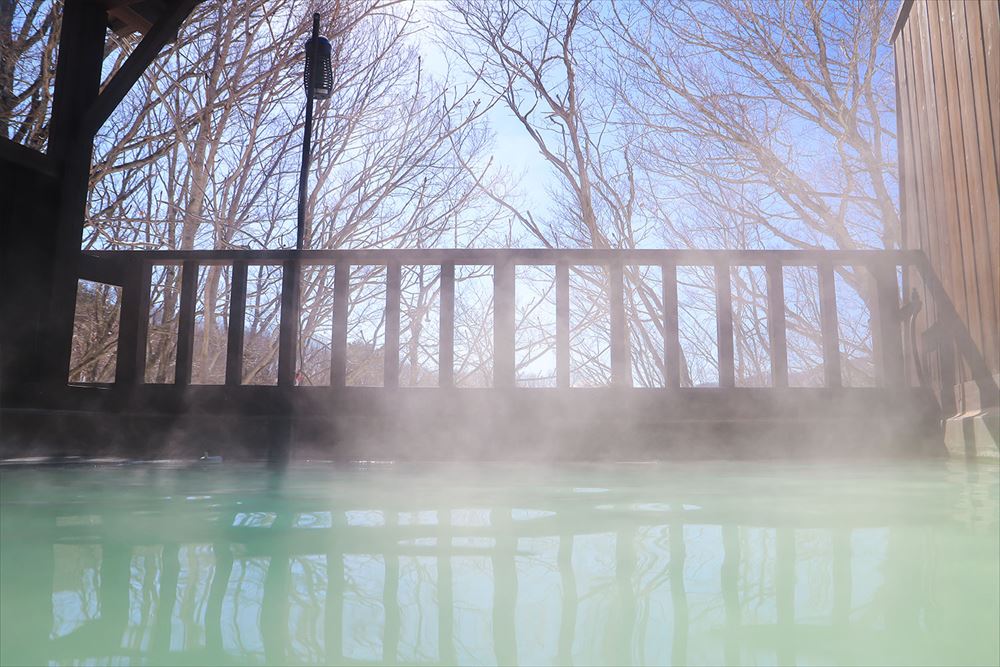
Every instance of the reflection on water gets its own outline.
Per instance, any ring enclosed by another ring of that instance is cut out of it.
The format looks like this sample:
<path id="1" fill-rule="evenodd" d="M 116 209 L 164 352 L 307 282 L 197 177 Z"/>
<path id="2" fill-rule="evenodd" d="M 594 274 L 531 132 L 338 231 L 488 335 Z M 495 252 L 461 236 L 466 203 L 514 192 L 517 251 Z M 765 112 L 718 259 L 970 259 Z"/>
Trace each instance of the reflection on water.
<path id="1" fill-rule="evenodd" d="M 999 661 L 998 469 L 931 462 L 896 465 L 678 464 L 577 467 L 562 470 L 506 467 L 303 466 L 278 474 L 246 465 L 182 468 L 163 465 L 0 469 L 2 664 L 591 664 L 638 665 L 995 664 Z"/>

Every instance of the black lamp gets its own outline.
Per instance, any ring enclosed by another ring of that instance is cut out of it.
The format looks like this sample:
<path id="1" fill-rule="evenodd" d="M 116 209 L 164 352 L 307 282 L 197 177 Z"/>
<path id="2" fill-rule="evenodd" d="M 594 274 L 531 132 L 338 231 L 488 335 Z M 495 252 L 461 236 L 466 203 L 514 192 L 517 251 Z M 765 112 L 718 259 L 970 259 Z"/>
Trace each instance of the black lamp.
<path id="1" fill-rule="evenodd" d="M 304 75 L 304 82 L 307 92 L 315 99 L 328 99 L 332 93 L 333 79 L 331 60 L 331 44 L 325 37 L 318 36 L 318 14 L 314 14 L 314 35 L 305 42 L 306 59 Z"/>

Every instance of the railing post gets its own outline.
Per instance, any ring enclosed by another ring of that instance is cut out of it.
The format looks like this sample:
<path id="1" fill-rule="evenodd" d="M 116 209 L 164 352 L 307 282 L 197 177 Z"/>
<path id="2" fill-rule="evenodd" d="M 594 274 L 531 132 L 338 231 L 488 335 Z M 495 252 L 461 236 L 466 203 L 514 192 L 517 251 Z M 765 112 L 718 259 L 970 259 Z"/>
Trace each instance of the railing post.
<path id="1" fill-rule="evenodd" d="M 896 276 L 895 265 L 886 265 L 883 261 L 872 262 L 869 269 L 875 282 L 876 299 L 873 319 L 877 324 L 877 331 L 873 330 L 873 341 L 876 352 L 877 368 L 879 375 L 879 385 L 886 387 L 900 387 L 904 385 L 904 364 L 900 320 L 899 291 Z"/>
<path id="2" fill-rule="evenodd" d="M 277 385 L 287 387 L 296 385 L 296 376 L 300 301 L 299 286 L 299 263 L 295 260 L 286 260 L 282 265 L 282 282 L 279 333 Z"/>
<path id="3" fill-rule="evenodd" d="M 782 266 L 780 261 L 773 261 L 766 264 L 767 280 L 768 306 L 767 310 L 772 382 L 772 386 L 778 388 L 788 387 L 788 356 L 786 332 L 786 310 L 785 303 Z"/>
<path id="4" fill-rule="evenodd" d="M 664 262 L 661 266 L 662 283 L 663 321 L 663 329 L 664 387 L 668 389 L 678 389 L 680 385 L 681 352 L 679 337 L 678 303 L 677 280 L 677 265 L 673 262 Z"/>
<path id="5" fill-rule="evenodd" d="M 818 265 L 818 272 L 821 326 L 824 363 L 825 386 L 833 388 L 842 386 L 839 344 L 839 334 L 834 272 L 832 263 L 828 260 L 823 260 Z"/>
<path id="6" fill-rule="evenodd" d="M 446 262 L 441 265 L 440 306 L 439 339 L 439 387 L 454 387 L 454 320 L 455 298 L 455 262 Z"/>
<path id="7" fill-rule="evenodd" d="M 124 280 L 120 318 L 115 383 L 130 386 L 144 383 L 148 328 L 152 265 L 140 258 L 127 262 Z"/>
<path id="8" fill-rule="evenodd" d="M 242 374 L 244 342 L 248 268 L 247 262 L 243 260 L 237 260 L 233 262 L 228 328 L 226 375 L 225 382 L 227 386 L 239 386 L 242 381 Z"/>
<path id="9" fill-rule="evenodd" d="M 515 386 L 515 332 L 516 328 L 515 315 L 515 275 L 514 264 L 509 261 L 503 261 L 494 265 L 494 388 L 510 388 Z"/>
<path id="10" fill-rule="evenodd" d="M 734 346 L 731 286 L 730 268 L 728 262 L 720 262 L 715 265 L 716 296 L 717 310 L 717 322 L 719 365 L 719 387 L 735 387 Z"/>
<path id="11" fill-rule="evenodd" d="M 558 388 L 570 388 L 570 366 L 569 279 L 569 264 L 565 262 L 558 262 L 555 267 L 556 293 L 556 382 Z"/>
<path id="12" fill-rule="evenodd" d="M 384 370 L 383 386 L 387 388 L 394 388 L 399 386 L 400 376 L 400 310 L 401 286 L 401 264 L 396 261 L 387 262 L 385 321 Z M 410 364 L 417 363 L 412 358 Z"/>
<path id="13" fill-rule="evenodd" d="M 347 331 L 347 322 L 349 310 L 349 289 L 351 265 L 347 262 L 336 262 L 334 280 L 334 298 L 332 318 L 331 343 L 331 387 L 344 387 L 346 383 Z"/>
<path id="14" fill-rule="evenodd" d="M 631 387 L 632 381 L 629 354 L 628 328 L 626 319 L 624 301 L 624 275 L 622 263 L 614 260 L 609 268 L 610 333 L 611 337 L 611 385 L 621 387 Z"/>
<path id="15" fill-rule="evenodd" d="M 175 373 L 175 384 L 181 386 L 190 385 L 192 377 L 193 345 L 195 310 L 198 281 L 198 263 L 193 260 L 184 260 L 182 267 L 181 290 L 179 310 Z"/>

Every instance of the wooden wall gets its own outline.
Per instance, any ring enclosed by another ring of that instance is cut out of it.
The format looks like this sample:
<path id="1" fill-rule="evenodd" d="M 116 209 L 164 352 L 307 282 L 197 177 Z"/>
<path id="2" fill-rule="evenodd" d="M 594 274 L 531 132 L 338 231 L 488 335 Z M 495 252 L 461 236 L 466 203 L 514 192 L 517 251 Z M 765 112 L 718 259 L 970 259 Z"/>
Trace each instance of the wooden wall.
<path id="1" fill-rule="evenodd" d="M 944 286 L 992 376 L 1000 371 L 1000 164 L 1000 3 L 996 0 L 904 0 L 891 38 L 896 64 L 900 194 L 904 247 L 923 250 Z M 948 362 L 934 363 L 932 373 L 944 400 L 951 384 L 957 385 L 957 410 L 976 409 L 980 397 L 970 390 L 973 370 L 968 359 L 959 359 L 952 373 L 941 370 Z M 927 296 L 921 295 L 926 306 L 922 319 L 925 327 L 933 323 L 938 310 Z M 915 280 L 911 284 L 920 291 L 924 288 Z"/>

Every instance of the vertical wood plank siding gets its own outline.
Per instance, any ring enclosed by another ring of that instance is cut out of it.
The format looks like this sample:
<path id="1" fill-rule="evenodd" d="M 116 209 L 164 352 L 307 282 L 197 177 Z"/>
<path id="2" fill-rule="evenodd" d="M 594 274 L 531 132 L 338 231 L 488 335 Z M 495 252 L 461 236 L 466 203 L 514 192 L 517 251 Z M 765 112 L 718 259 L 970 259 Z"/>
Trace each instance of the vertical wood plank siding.
<path id="1" fill-rule="evenodd" d="M 996 0 L 903 0 L 891 39 L 896 61 L 900 202 L 902 213 L 902 239 L 905 249 L 923 249 L 992 375 L 1000 372 L 1000 128 L 1000 2 Z M 962 391 L 972 372 L 966 363 L 957 365 L 958 376 L 953 380 L 940 370 L 955 362 L 949 349 L 947 359 L 931 360 L 931 380 L 943 385 L 958 383 L 959 410 L 970 404 Z M 923 325 L 934 321 L 933 301 L 912 273 L 905 278 L 908 288 L 915 288 L 930 311 L 921 315 Z M 938 386 L 943 395 L 954 391 L 952 386 Z M 978 395 L 971 403 L 972 408 L 980 401 Z"/>

